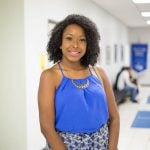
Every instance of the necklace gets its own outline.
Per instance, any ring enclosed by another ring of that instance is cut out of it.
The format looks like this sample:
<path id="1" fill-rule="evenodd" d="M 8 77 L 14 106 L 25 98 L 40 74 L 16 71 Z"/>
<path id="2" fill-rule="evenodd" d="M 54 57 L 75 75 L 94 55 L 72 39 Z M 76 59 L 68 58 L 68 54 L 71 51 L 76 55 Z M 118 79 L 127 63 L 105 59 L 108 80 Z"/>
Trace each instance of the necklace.
<path id="1" fill-rule="evenodd" d="M 80 84 L 74 83 L 76 82 L 72 79 L 71 81 L 72 83 L 76 88 L 83 89 L 87 88 L 89 85 L 89 80 L 87 79 L 85 84 Z"/>

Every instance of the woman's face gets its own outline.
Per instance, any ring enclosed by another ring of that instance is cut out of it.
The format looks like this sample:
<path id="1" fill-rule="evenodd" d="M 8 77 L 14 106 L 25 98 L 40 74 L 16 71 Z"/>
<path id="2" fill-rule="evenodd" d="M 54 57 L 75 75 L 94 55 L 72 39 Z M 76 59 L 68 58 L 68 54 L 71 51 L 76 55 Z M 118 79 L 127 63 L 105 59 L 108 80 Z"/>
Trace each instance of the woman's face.
<path id="1" fill-rule="evenodd" d="M 80 62 L 80 59 L 85 55 L 87 46 L 87 43 L 85 35 L 83 28 L 76 24 L 70 24 L 72 25 L 68 25 L 65 29 L 62 36 L 62 46 L 61 44 L 60 48 L 62 51 L 63 57 L 62 55 L 62 60 L 65 60 L 73 62 Z"/>

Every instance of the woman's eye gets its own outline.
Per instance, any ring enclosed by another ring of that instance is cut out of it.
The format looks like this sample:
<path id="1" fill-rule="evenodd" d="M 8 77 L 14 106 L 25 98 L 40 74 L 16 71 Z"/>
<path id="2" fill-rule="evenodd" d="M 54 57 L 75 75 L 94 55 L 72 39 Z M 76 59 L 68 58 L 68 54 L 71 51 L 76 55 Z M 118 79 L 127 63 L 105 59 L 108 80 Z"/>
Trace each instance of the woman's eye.
<path id="1" fill-rule="evenodd" d="M 80 39 L 81 42 L 86 42 L 86 39 L 82 38 L 84 39 Z"/>
<path id="2" fill-rule="evenodd" d="M 66 37 L 67 40 L 72 40 L 72 37 Z"/>

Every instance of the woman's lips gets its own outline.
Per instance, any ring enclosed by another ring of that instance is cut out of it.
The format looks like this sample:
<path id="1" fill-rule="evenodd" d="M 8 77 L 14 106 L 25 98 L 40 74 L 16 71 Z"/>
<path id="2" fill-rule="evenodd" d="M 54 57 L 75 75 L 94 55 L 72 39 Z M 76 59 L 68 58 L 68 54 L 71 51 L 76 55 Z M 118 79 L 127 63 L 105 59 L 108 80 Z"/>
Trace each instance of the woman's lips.
<path id="1" fill-rule="evenodd" d="M 69 54 L 72 56 L 79 56 L 80 52 L 74 51 L 69 51 Z"/>

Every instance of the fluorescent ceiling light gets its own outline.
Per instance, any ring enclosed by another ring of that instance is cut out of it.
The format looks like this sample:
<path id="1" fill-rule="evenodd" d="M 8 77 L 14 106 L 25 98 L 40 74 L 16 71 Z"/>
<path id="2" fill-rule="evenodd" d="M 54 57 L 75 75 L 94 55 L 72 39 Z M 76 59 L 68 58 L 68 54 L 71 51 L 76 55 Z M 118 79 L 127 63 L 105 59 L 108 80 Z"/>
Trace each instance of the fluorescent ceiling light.
<path id="1" fill-rule="evenodd" d="M 147 23 L 148 24 L 150 25 L 150 20 L 148 20 Z"/>
<path id="2" fill-rule="evenodd" d="M 135 3 L 140 3 L 138 4 L 142 3 L 140 4 L 145 3 L 150 3 L 150 0 L 131 0 Z"/>
<path id="3" fill-rule="evenodd" d="M 141 15 L 145 17 L 150 17 L 150 12 L 141 12 Z"/>

